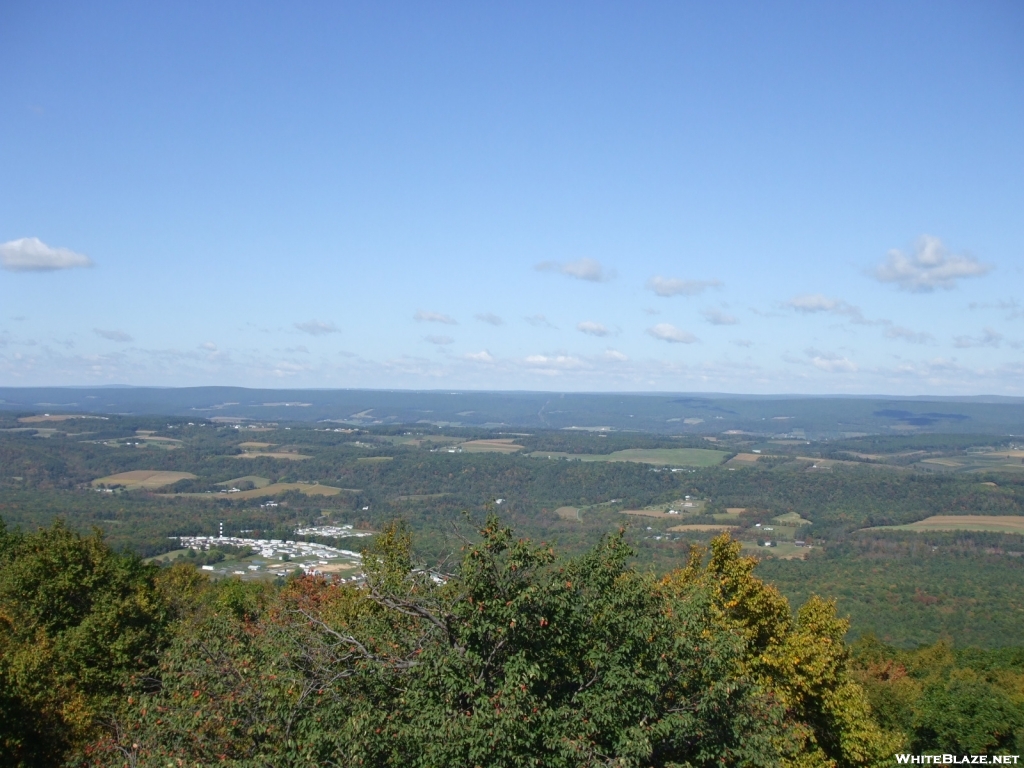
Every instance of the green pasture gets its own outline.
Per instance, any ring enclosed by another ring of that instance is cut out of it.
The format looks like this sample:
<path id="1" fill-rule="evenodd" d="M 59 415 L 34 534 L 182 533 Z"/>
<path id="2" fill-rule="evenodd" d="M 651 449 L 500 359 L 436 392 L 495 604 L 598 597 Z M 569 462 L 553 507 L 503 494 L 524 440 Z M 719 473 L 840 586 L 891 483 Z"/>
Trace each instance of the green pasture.
<path id="1" fill-rule="evenodd" d="M 626 449 L 607 454 L 573 454 L 561 452 L 534 452 L 527 455 L 536 458 L 563 459 L 590 462 L 633 462 L 650 464 L 658 466 L 696 467 L 702 468 L 720 465 L 728 454 L 723 451 L 695 448 L 655 448 L 653 449 Z"/>

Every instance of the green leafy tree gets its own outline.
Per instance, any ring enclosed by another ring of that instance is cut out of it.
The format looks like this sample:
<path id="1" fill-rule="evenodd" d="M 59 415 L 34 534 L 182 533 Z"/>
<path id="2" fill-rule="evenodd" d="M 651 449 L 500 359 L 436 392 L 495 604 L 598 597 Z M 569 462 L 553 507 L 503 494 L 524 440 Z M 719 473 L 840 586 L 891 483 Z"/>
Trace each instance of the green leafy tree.
<path id="1" fill-rule="evenodd" d="M 707 567 L 696 556 L 686 570 L 660 581 L 627 565 L 631 554 L 620 533 L 583 556 L 559 562 L 550 548 L 519 539 L 492 517 L 481 532 L 481 542 L 468 545 L 456 574 L 448 578 L 414 568 L 408 532 L 391 525 L 364 555 L 367 583 L 358 588 L 307 578 L 291 581 L 276 595 L 229 582 L 210 590 L 178 628 L 159 668 L 157 690 L 141 687 L 128 698 L 108 738 L 94 747 L 97 762 L 149 765 L 222 763 L 228 765 L 503 766 L 874 765 L 889 756 L 898 742 L 875 726 L 864 693 L 848 673 L 842 623 L 829 603 L 813 601 L 793 619 L 782 596 L 750 575 L 752 565 L 726 537 L 715 542 Z"/>
<path id="2" fill-rule="evenodd" d="M 744 639 L 744 666 L 751 676 L 773 694 L 785 707 L 788 719 L 799 738 L 799 748 L 786 754 L 787 761 L 795 765 L 847 766 L 884 765 L 903 744 L 899 731 L 883 731 L 875 722 L 868 697 L 852 673 L 848 649 L 843 640 L 849 624 L 836 616 L 835 605 L 814 596 L 792 617 L 787 601 L 777 590 L 751 575 L 757 560 L 740 556 L 740 545 L 726 534 L 712 540 L 706 566 L 704 549 L 696 547 L 687 567 L 665 578 L 668 584 L 702 584 L 711 590 L 723 624 Z"/>
<path id="3" fill-rule="evenodd" d="M 948 680 L 928 686 L 916 703 L 912 727 L 914 747 L 921 752 L 968 754 L 997 754 L 1021 747 L 1024 741 L 1024 711 L 1005 691 L 988 682 L 971 669 L 958 669 L 951 674 Z"/>
<path id="4" fill-rule="evenodd" d="M 156 570 L 134 556 L 112 553 L 99 536 L 81 537 L 59 523 L 29 535 L 5 532 L 0 522 L 0 692 L 0 764 L 12 766 L 55 765 L 72 749 L 85 743 L 95 732 L 97 722 L 114 705 L 130 675 L 155 663 L 168 612 L 154 581 Z"/>

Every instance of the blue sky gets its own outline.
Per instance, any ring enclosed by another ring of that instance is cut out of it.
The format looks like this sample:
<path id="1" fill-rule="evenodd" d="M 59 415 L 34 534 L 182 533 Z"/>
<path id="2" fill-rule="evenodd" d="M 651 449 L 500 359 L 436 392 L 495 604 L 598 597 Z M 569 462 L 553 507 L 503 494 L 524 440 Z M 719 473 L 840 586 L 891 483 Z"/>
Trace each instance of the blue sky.
<path id="1" fill-rule="evenodd" d="M 763 393 L 1024 394 L 1024 6 L 1016 2 L 786 3 L 155 3 L 3 3 L 0 12 L 0 383 L 7 385 L 113 384 L 498 389 L 717 391 Z"/>

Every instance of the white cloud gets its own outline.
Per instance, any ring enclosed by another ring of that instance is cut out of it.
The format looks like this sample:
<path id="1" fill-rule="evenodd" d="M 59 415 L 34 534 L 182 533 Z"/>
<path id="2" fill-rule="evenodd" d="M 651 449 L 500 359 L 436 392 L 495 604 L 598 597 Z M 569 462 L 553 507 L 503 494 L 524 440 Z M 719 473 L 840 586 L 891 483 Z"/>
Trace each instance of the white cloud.
<path id="1" fill-rule="evenodd" d="M 717 309 L 711 308 L 702 312 L 702 314 L 709 323 L 713 325 L 734 325 L 739 322 L 736 317 L 728 314 Z"/>
<path id="2" fill-rule="evenodd" d="M 589 258 L 582 258 L 575 261 L 562 263 L 550 261 L 543 262 L 534 266 L 537 271 L 555 272 L 578 279 L 593 282 L 604 282 L 613 278 L 613 273 L 607 270 L 596 260 Z"/>
<path id="3" fill-rule="evenodd" d="M 495 314 L 489 312 L 487 313 L 479 313 L 475 315 L 475 318 L 480 321 L 495 326 L 499 326 L 504 324 L 503 319 Z"/>
<path id="4" fill-rule="evenodd" d="M 554 355 L 539 355 L 526 356 L 525 361 L 529 366 L 553 371 L 556 370 L 572 370 L 581 368 L 586 366 L 583 360 L 575 356 L 562 354 Z"/>
<path id="5" fill-rule="evenodd" d="M 736 339 L 729 342 L 735 345 L 740 347 L 749 348 L 753 346 L 753 342 L 749 340 L 741 339 Z"/>
<path id="6" fill-rule="evenodd" d="M 523 318 L 526 322 L 536 327 L 557 328 L 542 314 L 536 314 Z"/>
<path id="7" fill-rule="evenodd" d="M 431 343 L 439 345 L 447 345 L 452 344 L 455 340 L 451 337 L 446 335 L 428 335 L 423 339 Z"/>
<path id="8" fill-rule="evenodd" d="M 93 262 L 88 257 L 65 248 L 54 248 L 47 245 L 36 237 L 19 239 L 0 244 L 0 267 L 10 271 L 52 271 L 92 266 Z"/>
<path id="9" fill-rule="evenodd" d="M 1006 319 L 1014 320 L 1024 316 L 1024 309 L 1017 300 L 1011 297 L 1009 300 L 1001 300 L 994 302 L 971 302 L 968 306 L 970 310 L 989 309 L 996 309 L 1008 312 Z"/>
<path id="10" fill-rule="evenodd" d="M 446 314 L 422 310 L 417 310 L 413 318 L 418 322 L 432 322 L 453 325 L 458 324 L 456 320 Z"/>
<path id="11" fill-rule="evenodd" d="M 926 332 L 916 332 L 905 327 L 892 325 L 887 328 L 884 335 L 888 338 L 904 340 L 910 343 L 921 344 L 931 341 L 934 337 L 930 334 Z"/>
<path id="12" fill-rule="evenodd" d="M 467 353 L 463 356 L 465 360 L 484 363 L 494 363 L 494 358 L 488 351 L 484 350 L 474 353 Z"/>
<path id="13" fill-rule="evenodd" d="M 300 323 L 294 323 L 294 327 L 300 331 L 315 336 L 325 335 L 340 332 L 338 328 L 331 322 L 326 322 L 313 319 L 308 321 Z"/>
<path id="14" fill-rule="evenodd" d="M 93 330 L 95 334 L 101 337 L 112 341 L 125 343 L 134 341 L 133 337 L 124 331 L 113 329 L 104 329 L 94 328 Z"/>
<path id="15" fill-rule="evenodd" d="M 680 329 L 669 323 L 661 323 L 647 329 L 647 333 L 657 339 L 672 343 L 685 343 L 687 344 L 696 342 L 697 338 L 687 331 Z"/>
<path id="16" fill-rule="evenodd" d="M 607 349 L 603 356 L 606 360 L 614 362 L 626 362 L 629 358 L 620 351 L 612 349 Z"/>
<path id="17" fill-rule="evenodd" d="M 593 321 L 583 321 L 577 324 L 577 330 L 583 333 L 594 336 L 601 337 L 607 336 L 611 333 L 608 328 L 601 324 Z"/>
<path id="18" fill-rule="evenodd" d="M 991 347 L 998 347 L 1003 340 L 1003 335 L 990 328 L 985 328 L 981 337 L 958 336 L 954 338 L 954 346 L 958 348 Z"/>
<path id="19" fill-rule="evenodd" d="M 215 352 L 218 348 L 216 344 L 212 342 L 208 341 L 199 345 L 201 349 L 208 351 Z"/>
<path id="20" fill-rule="evenodd" d="M 991 271 L 992 266 L 980 263 L 972 256 L 951 253 L 936 236 L 923 235 L 915 244 L 913 253 L 908 255 L 896 249 L 889 250 L 884 263 L 878 266 L 873 272 L 874 277 L 882 283 L 895 283 L 900 289 L 912 292 L 930 292 L 938 288 L 949 290 L 955 288 L 959 279 L 981 276 Z"/>
<path id="21" fill-rule="evenodd" d="M 722 283 L 716 280 L 707 281 L 672 278 L 656 276 L 647 281 L 646 287 L 657 295 L 663 297 L 670 297 L 678 295 L 684 295 L 691 296 L 700 294 L 709 288 L 720 287 Z"/>
<path id="22" fill-rule="evenodd" d="M 858 370 L 857 365 L 845 357 L 834 353 L 824 352 L 812 348 L 805 350 L 805 354 L 809 357 L 812 365 L 821 370 L 828 372 L 854 372 Z"/>
<path id="23" fill-rule="evenodd" d="M 821 294 L 805 294 L 795 297 L 785 302 L 785 306 L 803 314 L 826 313 L 848 317 L 853 322 L 863 324 L 867 323 L 860 308 L 850 304 L 844 300 L 827 297 Z"/>

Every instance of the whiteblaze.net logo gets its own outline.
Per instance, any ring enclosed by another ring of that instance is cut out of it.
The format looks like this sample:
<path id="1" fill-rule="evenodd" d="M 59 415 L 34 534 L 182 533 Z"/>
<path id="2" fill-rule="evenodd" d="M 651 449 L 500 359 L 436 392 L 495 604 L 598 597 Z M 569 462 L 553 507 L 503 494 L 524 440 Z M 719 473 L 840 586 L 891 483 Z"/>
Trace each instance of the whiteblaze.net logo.
<path id="1" fill-rule="evenodd" d="M 895 754 L 897 764 L 920 765 L 1014 765 L 1018 763 L 1019 755 L 967 755 L 961 756 L 949 754 L 937 755 L 925 755 Z"/>

